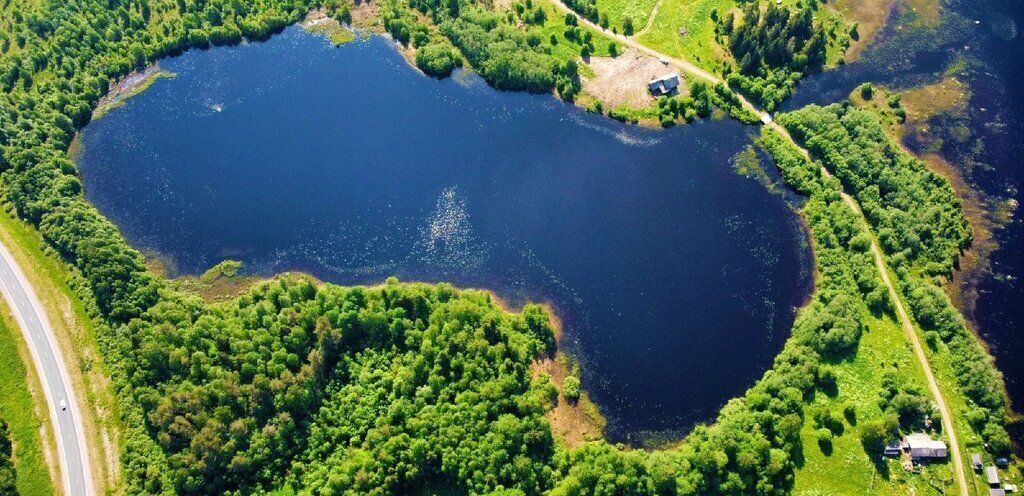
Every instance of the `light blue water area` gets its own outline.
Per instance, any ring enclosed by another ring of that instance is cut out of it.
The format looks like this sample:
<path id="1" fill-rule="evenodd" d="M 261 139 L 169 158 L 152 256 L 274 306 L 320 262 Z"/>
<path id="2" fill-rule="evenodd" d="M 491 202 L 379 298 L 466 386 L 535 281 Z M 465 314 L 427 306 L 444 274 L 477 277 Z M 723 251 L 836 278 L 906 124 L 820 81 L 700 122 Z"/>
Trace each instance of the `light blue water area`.
<path id="1" fill-rule="evenodd" d="M 492 288 L 513 302 L 550 301 L 566 326 L 566 346 L 583 360 L 584 383 L 610 419 L 609 435 L 618 440 L 641 431 L 683 430 L 714 415 L 726 400 L 743 392 L 768 368 L 788 334 L 795 310 L 809 292 L 810 256 L 797 218 L 780 197 L 732 171 L 731 158 L 751 142 L 754 129 L 730 120 L 710 121 L 665 131 L 641 129 L 582 112 L 551 97 L 497 92 L 467 73 L 440 82 L 414 71 L 383 37 L 336 47 L 293 27 L 267 42 L 188 53 L 160 63 L 179 77 L 162 81 L 83 130 L 80 163 L 88 198 L 113 220 L 135 246 L 170 256 L 177 271 L 196 274 L 225 258 L 239 259 L 258 274 L 300 269 L 337 284 L 375 283 L 393 274 L 404 280 L 449 281 L 459 286 Z"/>

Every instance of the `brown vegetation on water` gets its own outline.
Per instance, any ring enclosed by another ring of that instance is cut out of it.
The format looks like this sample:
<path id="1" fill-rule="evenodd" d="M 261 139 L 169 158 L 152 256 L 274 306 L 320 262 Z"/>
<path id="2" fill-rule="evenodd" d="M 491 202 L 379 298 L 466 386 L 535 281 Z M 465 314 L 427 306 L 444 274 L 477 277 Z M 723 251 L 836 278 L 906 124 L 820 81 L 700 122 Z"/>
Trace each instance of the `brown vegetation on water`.
<path id="1" fill-rule="evenodd" d="M 865 99 L 859 89 L 850 94 L 850 99 L 855 105 L 875 110 L 880 116 L 888 134 L 906 150 L 908 146 L 919 150 L 918 156 L 931 171 L 947 179 L 962 202 L 962 208 L 973 233 L 972 245 L 960 255 L 958 269 L 944 289 L 954 304 L 976 331 L 974 313 L 979 295 L 977 285 L 991 273 L 990 255 L 999 247 L 993 233 L 1008 220 L 993 198 L 988 197 L 967 179 L 966 164 L 952 164 L 941 152 L 943 142 L 932 119 L 943 116 L 965 116 L 968 106 L 970 87 L 955 76 L 948 76 L 937 82 L 905 90 L 898 96 L 899 106 L 905 111 L 905 120 L 901 121 L 888 101 L 895 93 L 882 88 L 876 88 L 871 99 Z"/>

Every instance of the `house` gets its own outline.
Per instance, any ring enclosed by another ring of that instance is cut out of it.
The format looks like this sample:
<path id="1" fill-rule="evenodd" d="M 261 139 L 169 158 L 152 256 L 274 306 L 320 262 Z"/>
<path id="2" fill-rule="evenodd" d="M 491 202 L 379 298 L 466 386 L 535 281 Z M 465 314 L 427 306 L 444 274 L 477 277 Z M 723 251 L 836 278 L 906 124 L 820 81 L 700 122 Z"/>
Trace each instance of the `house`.
<path id="1" fill-rule="evenodd" d="M 975 453 L 970 455 L 971 463 L 974 470 L 980 472 L 983 467 L 983 463 L 982 458 L 980 454 Z"/>
<path id="2" fill-rule="evenodd" d="M 672 73 L 661 77 L 651 80 L 648 85 L 651 93 L 656 96 L 665 95 L 670 94 L 677 91 L 680 83 L 680 77 L 678 73 Z"/>
<path id="3" fill-rule="evenodd" d="M 948 452 L 946 443 L 940 440 L 933 440 L 928 434 L 922 433 L 909 434 L 905 439 L 905 445 L 909 451 L 911 459 L 915 461 L 937 458 L 947 458 Z"/>
<path id="4" fill-rule="evenodd" d="M 1004 484 L 1003 487 L 1006 493 L 1017 492 L 1019 487 L 1015 484 Z"/>
<path id="5" fill-rule="evenodd" d="M 1006 492 L 1004 489 L 998 488 L 990 488 L 989 492 L 989 496 L 1006 496 Z"/>
<path id="6" fill-rule="evenodd" d="M 986 482 L 991 486 L 996 486 L 1001 482 L 998 475 L 997 468 L 993 466 L 989 466 L 985 468 L 985 472 Z"/>
<path id="7" fill-rule="evenodd" d="M 883 456 L 891 456 L 895 457 L 901 455 L 903 446 L 899 440 L 893 440 L 883 448 Z"/>

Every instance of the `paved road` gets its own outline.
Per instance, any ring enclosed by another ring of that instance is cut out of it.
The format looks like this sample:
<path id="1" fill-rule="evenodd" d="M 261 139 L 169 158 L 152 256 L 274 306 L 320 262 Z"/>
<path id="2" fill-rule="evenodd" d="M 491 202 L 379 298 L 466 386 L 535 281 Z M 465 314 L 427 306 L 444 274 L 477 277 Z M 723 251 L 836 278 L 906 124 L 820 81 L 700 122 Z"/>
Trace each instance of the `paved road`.
<path id="1" fill-rule="evenodd" d="M 927 357 L 924 352 L 914 327 L 888 274 L 888 270 L 881 250 L 856 200 L 845 192 L 841 192 L 842 199 L 858 217 L 860 222 L 867 232 L 872 234 L 871 249 L 875 264 L 894 304 L 896 314 L 904 333 L 914 349 L 915 355 L 925 374 L 928 385 L 942 416 L 943 431 L 949 439 L 951 455 L 959 492 L 963 496 L 969 495 L 960 448 L 952 420 L 952 413 L 947 406 L 944 396 L 935 379 Z M 554 0 L 555 5 L 565 12 L 575 15 L 580 22 L 597 31 L 626 45 L 664 61 L 683 70 L 685 74 L 698 77 L 714 84 L 723 82 L 721 78 L 702 69 L 691 62 L 681 58 L 668 56 L 646 46 L 633 39 L 603 29 L 598 25 L 578 15 L 560 0 Z M 763 124 L 774 130 L 799 149 L 805 157 L 810 158 L 808 151 L 798 144 L 785 129 L 768 116 L 768 114 L 738 93 L 737 94 L 743 107 L 753 112 L 761 118 Z M 822 165 L 821 170 L 823 175 L 831 177 L 831 173 Z M 644 29 L 652 23 L 657 12 L 656 8 Z"/>
<path id="2" fill-rule="evenodd" d="M 0 288 L 27 342 L 44 391 L 50 414 L 56 434 L 65 495 L 90 496 L 94 493 L 81 420 L 77 410 L 78 406 L 55 336 L 41 304 L 8 248 L 0 243 Z M 59 408 L 62 399 L 67 406 L 66 411 Z"/>

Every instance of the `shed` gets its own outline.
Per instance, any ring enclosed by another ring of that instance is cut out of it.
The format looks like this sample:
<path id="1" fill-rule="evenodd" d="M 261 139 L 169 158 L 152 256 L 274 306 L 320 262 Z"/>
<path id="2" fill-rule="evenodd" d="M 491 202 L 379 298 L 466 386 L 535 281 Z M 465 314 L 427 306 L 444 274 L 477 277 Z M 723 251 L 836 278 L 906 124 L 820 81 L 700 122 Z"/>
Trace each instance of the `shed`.
<path id="1" fill-rule="evenodd" d="M 650 92 L 656 96 L 671 94 L 678 89 L 680 82 L 680 77 L 678 73 L 673 73 L 651 80 L 648 85 Z"/>
<path id="2" fill-rule="evenodd" d="M 898 440 L 893 440 L 883 448 L 883 455 L 888 456 L 899 456 L 902 451 L 902 443 Z"/>
<path id="3" fill-rule="evenodd" d="M 1015 484 L 1005 484 L 1004 483 L 1003 488 L 1007 493 L 1016 492 L 1018 491 L 1018 486 Z"/>
<path id="4" fill-rule="evenodd" d="M 943 441 L 931 439 L 930 435 L 923 433 L 915 433 L 906 436 L 906 443 L 909 448 L 911 459 L 918 460 L 936 458 L 945 458 L 947 455 L 947 445 Z"/>
<path id="5" fill-rule="evenodd" d="M 987 483 L 991 486 L 998 485 L 1000 481 L 996 467 L 992 466 L 985 467 L 985 475 Z"/>
<path id="6" fill-rule="evenodd" d="M 971 454 L 971 464 L 975 471 L 981 471 L 983 467 L 983 463 L 982 458 L 980 454 L 974 453 L 976 454 Z"/>

